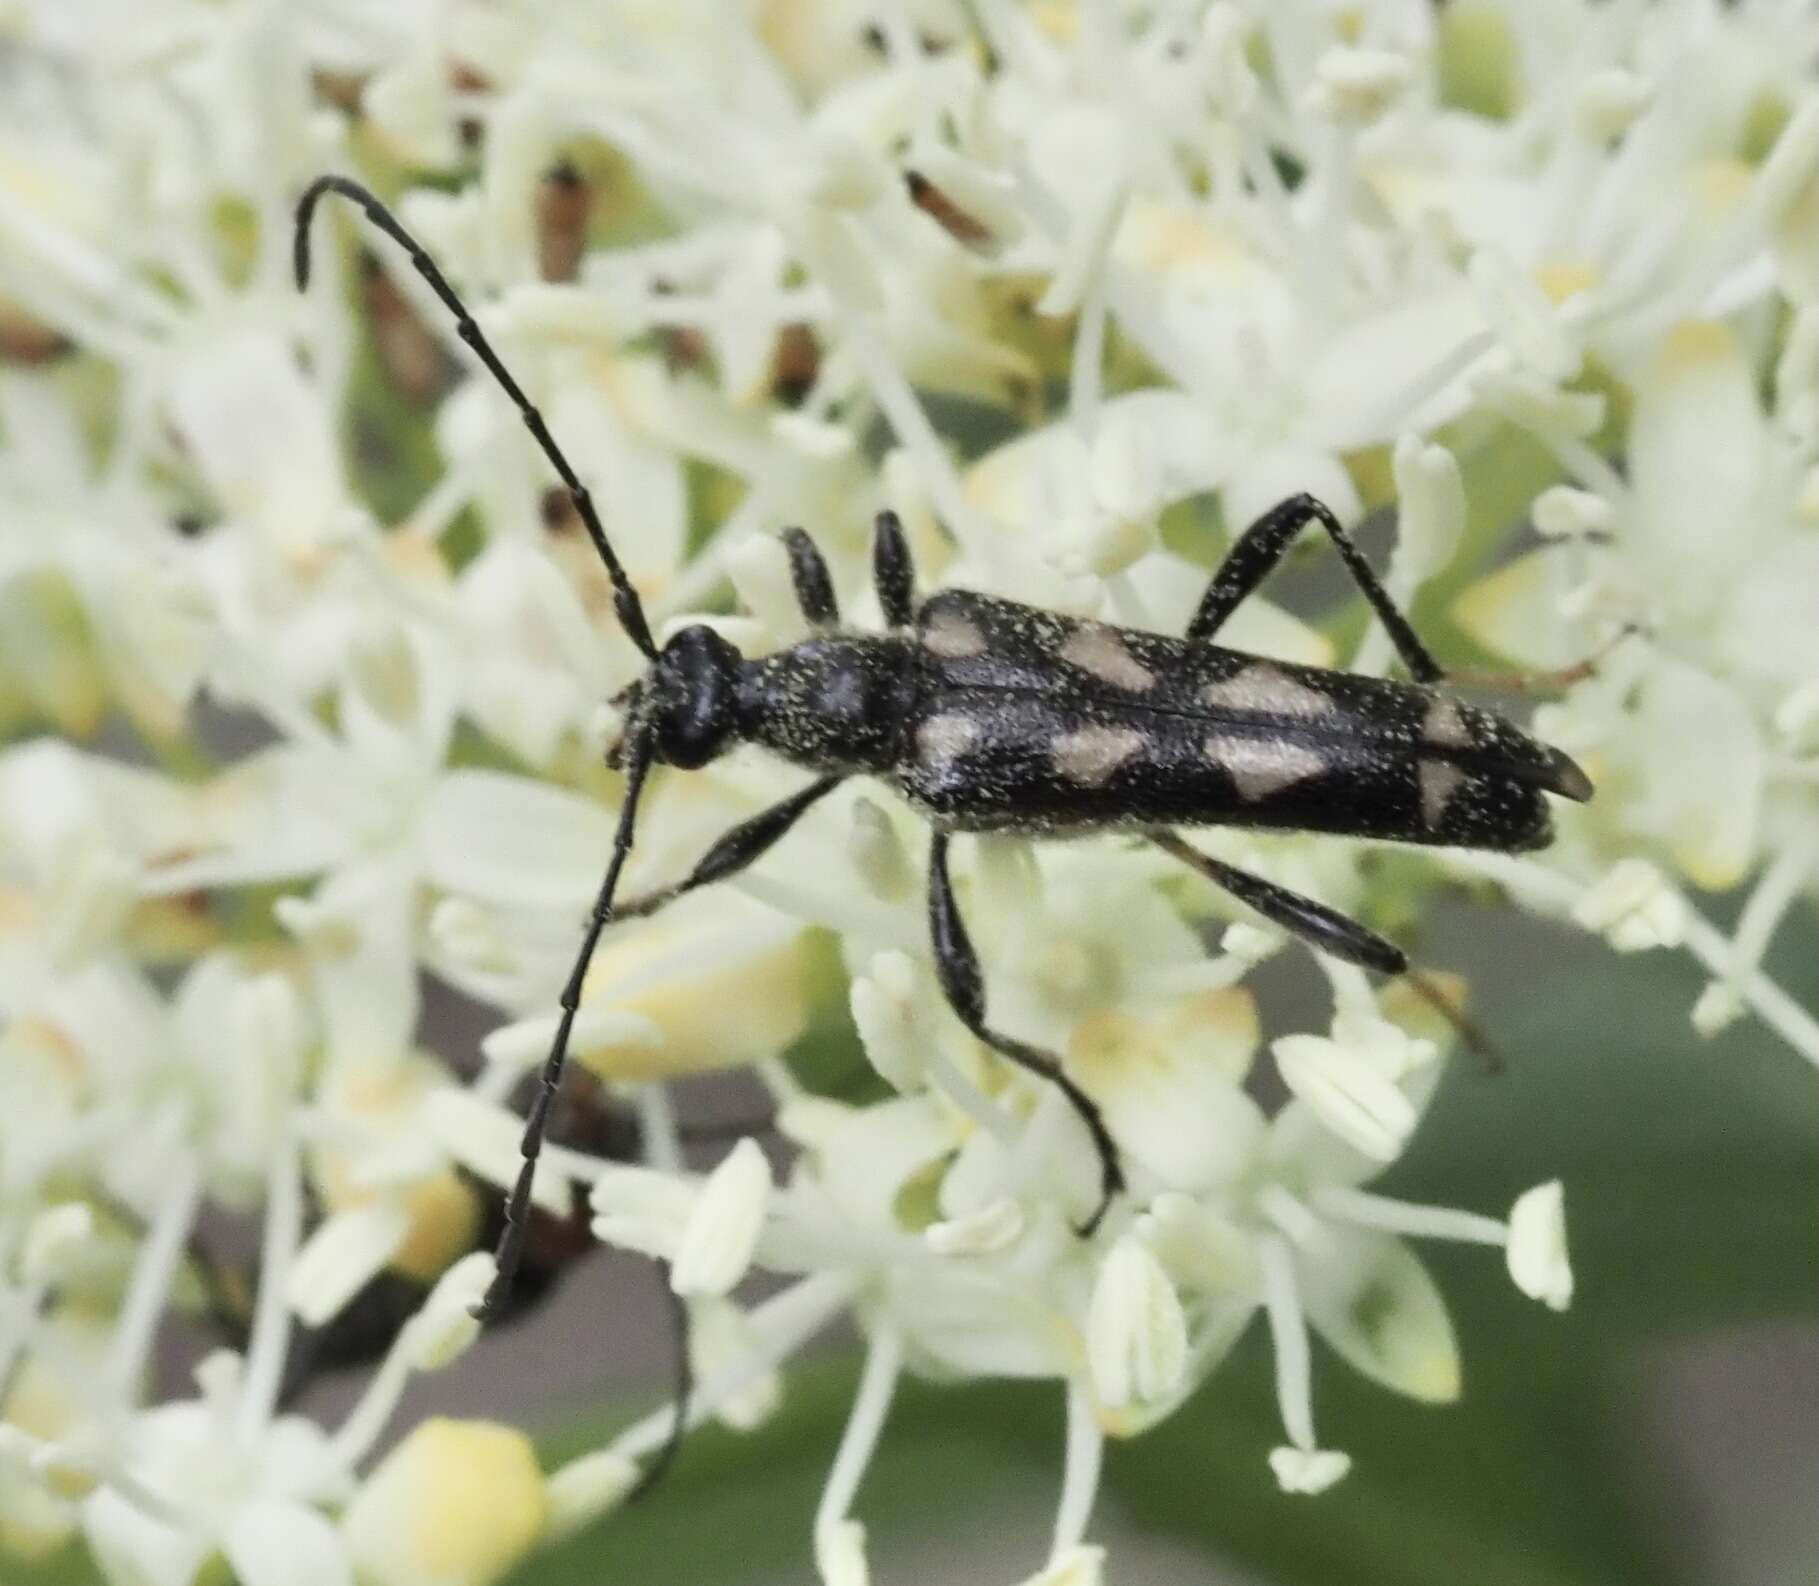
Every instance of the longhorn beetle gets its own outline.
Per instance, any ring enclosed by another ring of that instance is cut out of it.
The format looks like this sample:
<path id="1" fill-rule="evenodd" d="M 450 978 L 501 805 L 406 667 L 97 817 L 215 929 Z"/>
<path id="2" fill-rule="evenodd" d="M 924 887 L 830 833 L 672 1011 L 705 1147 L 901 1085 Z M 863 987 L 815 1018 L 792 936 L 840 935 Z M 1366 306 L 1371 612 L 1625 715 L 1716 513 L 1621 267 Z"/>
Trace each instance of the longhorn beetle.
<path id="1" fill-rule="evenodd" d="M 749 660 L 707 625 L 684 626 L 660 648 L 588 494 L 533 407 L 432 260 L 372 194 L 347 178 L 320 176 L 299 204 L 294 259 L 300 288 L 308 283 L 308 222 L 325 192 L 347 197 L 399 245 L 457 321 L 457 332 L 510 397 L 568 493 L 610 577 L 618 620 L 650 665 L 622 696 L 626 726 L 615 756 L 627 779 L 610 861 L 561 1002 L 561 1016 L 525 1126 L 522 1169 L 508 1197 L 495 1277 L 475 1314 L 490 1318 L 506 1296 L 524 1249 L 531 1185 L 591 955 L 609 922 L 641 915 L 751 865 L 847 777 L 872 774 L 892 784 L 930 820 L 927 917 L 939 985 L 964 1026 L 995 1052 L 1059 1088 L 1088 1131 L 1100 1159 L 1101 1198 L 1080 1232 L 1090 1234 L 1124 1184 L 1120 1153 L 1100 1109 L 1053 1056 L 993 1028 L 984 977 L 950 880 L 949 853 L 954 835 L 1006 831 L 1057 837 L 1114 829 L 1134 832 L 1194 869 L 1266 919 L 1339 959 L 1391 976 L 1409 969 L 1402 950 L 1341 913 L 1198 851 L 1173 832 L 1177 826 L 1231 825 L 1523 852 L 1551 840 L 1548 793 L 1584 802 L 1593 786 L 1571 758 L 1437 687 L 1444 675 L 1332 512 L 1309 494 L 1290 497 L 1247 527 L 1216 570 L 1183 639 L 1083 620 L 956 588 L 917 599 L 909 547 L 893 513 L 876 517 L 873 573 L 888 632 L 866 635 L 841 629 L 831 578 L 812 540 L 798 528 L 784 534 L 795 594 L 813 635 L 775 654 Z M 1214 643 L 1222 626 L 1311 521 L 1326 532 L 1415 680 L 1407 683 L 1261 659 Z M 814 773 L 806 787 L 728 830 L 681 881 L 621 904 L 616 895 L 649 771 L 658 763 L 689 771 L 750 742 Z"/>

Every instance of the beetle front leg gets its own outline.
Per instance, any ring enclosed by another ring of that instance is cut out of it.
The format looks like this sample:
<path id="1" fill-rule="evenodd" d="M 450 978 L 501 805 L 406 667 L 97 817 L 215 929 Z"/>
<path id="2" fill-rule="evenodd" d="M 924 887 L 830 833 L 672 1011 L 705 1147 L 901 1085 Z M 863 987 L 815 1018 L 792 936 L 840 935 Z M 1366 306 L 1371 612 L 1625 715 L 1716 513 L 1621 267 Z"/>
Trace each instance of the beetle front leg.
<path id="1" fill-rule="evenodd" d="M 966 1028 L 984 1044 L 1019 1066 L 1058 1087 L 1086 1127 L 1101 1161 L 1102 1196 L 1098 1206 L 1078 1231 L 1085 1238 L 1095 1231 L 1114 1199 L 1126 1187 L 1119 1152 L 1098 1104 L 1069 1077 L 1056 1057 L 993 1030 L 985 1023 L 985 991 L 978 958 L 954 897 L 948 866 L 948 834 L 937 831 L 931 837 L 928 902 L 932 949 L 943 993 Z"/>
<path id="2" fill-rule="evenodd" d="M 1411 675 L 1418 681 L 1432 683 L 1444 677 L 1442 669 L 1414 632 L 1375 573 L 1327 505 L 1305 492 L 1283 501 L 1255 521 L 1233 545 L 1213 577 L 1185 634 L 1190 640 L 1210 640 L 1236 607 L 1256 590 L 1281 559 L 1300 531 L 1311 521 L 1319 523 L 1335 545 L 1347 569 L 1385 627 Z"/>
<path id="3" fill-rule="evenodd" d="M 1401 975 L 1409 969 L 1408 958 L 1398 947 L 1338 911 L 1207 855 L 1171 832 L 1151 832 L 1149 840 L 1282 929 L 1341 960 L 1388 975 Z"/>
<path id="4" fill-rule="evenodd" d="M 736 874 L 751 865 L 788 832 L 805 812 L 845 780 L 840 774 L 821 777 L 789 797 L 761 811 L 723 833 L 684 880 L 628 900 L 614 907 L 614 920 L 650 915 L 685 893 Z"/>
<path id="5" fill-rule="evenodd" d="M 782 536 L 789 559 L 793 587 L 798 606 L 809 625 L 816 630 L 828 630 L 837 626 L 839 621 L 837 600 L 826 564 L 812 538 L 801 527 L 789 527 Z"/>
<path id="6" fill-rule="evenodd" d="M 874 580 L 886 624 L 892 628 L 907 628 L 913 624 L 915 603 L 913 559 L 899 519 L 894 512 L 885 509 L 876 516 L 874 528 Z"/>

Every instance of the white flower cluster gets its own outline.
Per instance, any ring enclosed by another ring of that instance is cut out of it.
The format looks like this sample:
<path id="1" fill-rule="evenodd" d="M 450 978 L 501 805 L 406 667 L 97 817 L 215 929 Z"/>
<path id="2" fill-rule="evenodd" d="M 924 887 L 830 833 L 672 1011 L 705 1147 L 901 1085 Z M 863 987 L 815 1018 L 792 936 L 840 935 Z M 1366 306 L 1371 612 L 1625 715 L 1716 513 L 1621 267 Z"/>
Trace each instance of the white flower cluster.
<path id="1" fill-rule="evenodd" d="M 640 659 L 546 463 L 400 250 L 324 211 L 309 294 L 291 285 L 292 206 L 314 174 L 345 170 L 384 193 L 469 300 L 587 483 L 657 626 L 704 619 L 752 655 L 802 637 L 778 528 L 814 532 L 852 620 L 875 624 L 866 532 L 880 507 L 904 519 L 924 579 L 1178 633 L 1229 536 L 1284 495 L 1311 490 L 1349 522 L 1395 504 L 1394 597 L 1445 594 L 1464 633 L 1521 667 L 1566 670 L 1536 729 L 1588 767 L 1599 793 L 1541 857 L 1436 854 L 1430 880 L 1478 876 L 1627 950 L 1685 944 L 1709 967 L 1701 1031 L 1754 1014 L 1819 1063 L 1819 1028 L 1759 967 L 1819 863 L 1819 33 L 1803 1 L 1197 0 L 0 0 L 0 1100 L 0 1559 L 83 1541 L 118 1586 L 191 1586 L 222 1561 L 243 1582 L 482 1583 L 621 1500 L 669 1431 L 662 1412 L 552 1475 L 510 1427 L 428 1421 L 368 1469 L 407 1380 L 469 1347 L 485 1204 L 517 1166 L 511 1099 L 542 1054 L 622 793 L 600 753 Z M 1349 1466 L 1314 1430 L 1308 1329 L 1390 1390 L 1437 1402 L 1460 1392 L 1459 1345 L 1412 1240 L 1497 1245 L 1519 1290 L 1557 1309 L 1572 1297 L 1560 1184 L 1529 1190 L 1503 1219 L 1388 1200 L 1366 1187 L 1410 1141 L 1454 1039 L 1431 1003 L 1326 959 L 1331 1027 L 1264 1041 L 1245 977 L 1285 943 L 1153 849 L 988 839 L 955 850 L 995 1025 L 1062 1056 L 1119 1141 L 1132 1186 L 1089 1240 L 1096 1156 L 1064 1099 L 971 1039 L 942 1001 L 926 943 L 917 821 L 880 786 L 831 795 L 750 872 L 606 935 L 575 1028 L 578 1061 L 638 1109 L 645 1161 L 551 1149 L 535 1203 L 558 1217 L 585 1186 L 598 1238 L 661 1258 L 694 1321 L 695 1418 L 755 1427 L 778 1399 L 777 1368 L 841 1314 L 864 1330 L 867 1363 L 812 1531 L 826 1586 L 868 1579 L 857 1494 L 900 1373 L 1053 1378 L 1067 1400 L 1066 1473 L 1043 1583 L 1096 1583 L 1103 1558 L 1087 1541 L 1103 1438 L 1138 1435 L 1188 1398 L 1260 1313 L 1273 1343 L 1284 1437 L 1267 1459 L 1286 1491 L 1318 1493 Z M 729 824 L 795 787 L 800 774 L 748 753 L 653 782 L 628 877 L 634 891 L 679 878 Z M 327 1327 L 385 1273 L 423 1291 L 347 1421 L 328 1431 L 283 1406 L 295 1329 Z M 665 1082 L 749 1063 L 775 1094 L 789 1173 L 746 1140 L 703 1178 L 685 1172 Z M 149 1372 L 161 1323 L 222 1309 L 200 1228 L 234 1216 L 263 1231 L 239 1338 L 203 1360 L 193 1397 L 159 1402 Z M 1351 912 L 1408 915 L 1360 843 L 1211 832 L 1206 850 Z M 783 1059 L 826 1008 L 827 942 L 850 975 L 850 1023 L 889 1099 L 862 1105 L 806 1090 Z M 1280 657 L 1381 672 L 1393 655 L 1381 630 L 1346 647 L 1257 598 L 1229 626 L 1231 643 Z M 499 1010 L 481 1058 L 417 1046 L 422 974 Z M 1751 888 L 1732 938 L 1705 922 L 1680 884 Z M 734 1294 L 754 1266 L 793 1280 L 755 1307 Z M 1262 1062 L 1291 1094 L 1272 1114 L 1249 1083 Z"/>

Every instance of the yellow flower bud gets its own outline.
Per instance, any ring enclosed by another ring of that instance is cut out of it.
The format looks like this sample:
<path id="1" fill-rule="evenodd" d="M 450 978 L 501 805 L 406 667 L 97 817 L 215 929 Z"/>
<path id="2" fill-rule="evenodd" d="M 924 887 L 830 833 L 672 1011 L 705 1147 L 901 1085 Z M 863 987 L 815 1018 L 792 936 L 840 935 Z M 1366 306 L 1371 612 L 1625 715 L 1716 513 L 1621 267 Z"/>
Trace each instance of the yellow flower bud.
<path id="1" fill-rule="evenodd" d="M 361 1586 L 492 1586 L 526 1554 L 544 1529 L 546 1502 L 544 1483 L 530 1440 L 513 1428 L 488 1422 L 435 1418 L 423 1422 L 379 1464 L 348 1508 L 342 1529 Z"/>

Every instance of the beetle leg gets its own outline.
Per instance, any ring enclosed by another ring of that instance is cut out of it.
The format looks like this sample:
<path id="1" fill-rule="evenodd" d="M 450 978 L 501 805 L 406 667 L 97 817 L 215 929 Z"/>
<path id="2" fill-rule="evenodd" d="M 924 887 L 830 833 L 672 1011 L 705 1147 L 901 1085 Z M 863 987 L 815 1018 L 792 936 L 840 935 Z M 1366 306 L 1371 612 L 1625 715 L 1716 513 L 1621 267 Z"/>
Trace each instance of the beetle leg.
<path id="1" fill-rule="evenodd" d="M 1058 1087 L 1089 1132 L 1100 1159 L 1102 1198 L 1090 1217 L 1077 1230 L 1082 1237 L 1091 1236 L 1125 1183 L 1119 1152 L 1099 1106 L 1066 1074 L 1058 1058 L 990 1029 L 985 1021 L 985 990 L 980 965 L 953 893 L 947 862 L 948 835 L 937 830 L 931 837 L 928 905 L 932 946 L 938 977 L 945 996 L 965 1027 L 979 1040 L 1014 1063 Z"/>
<path id="2" fill-rule="evenodd" d="M 913 559 L 899 519 L 894 512 L 885 509 L 876 516 L 874 530 L 874 580 L 886 624 L 892 628 L 905 628 L 913 625 L 915 600 Z"/>
<path id="3" fill-rule="evenodd" d="M 1276 925 L 1337 958 L 1385 974 L 1400 975 L 1409 969 L 1407 957 L 1399 948 L 1336 910 L 1207 855 L 1172 832 L 1151 832 L 1149 840 Z"/>
<path id="4" fill-rule="evenodd" d="M 1183 862 L 1269 920 L 1317 948 L 1343 960 L 1384 974 L 1400 976 L 1408 987 L 1453 1027 L 1465 1045 L 1479 1056 L 1489 1073 L 1501 1073 L 1506 1065 L 1501 1053 L 1484 1032 L 1455 1006 L 1426 974 L 1412 967 L 1401 949 L 1339 912 L 1218 860 L 1196 849 L 1172 832 L 1147 833 L 1151 842 Z"/>
<path id="5" fill-rule="evenodd" d="M 826 564 L 814 542 L 806 532 L 797 526 L 785 530 L 782 538 L 789 556 L 791 576 L 797 603 L 811 627 L 821 630 L 834 628 L 839 621 L 837 600 Z"/>
<path id="6" fill-rule="evenodd" d="M 667 1474 L 680 1450 L 686 1435 L 695 1386 L 691 1347 L 691 1315 L 687 1298 L 676 1293 L 671 1286 L 671 1263 L 660 1261 L 656 1263 L 662 1292 L 669 1311 L 675 1387 L 671 1425 L 664 1442 L 636 1480 L 624 1501 L 631 1502 L 644 1498 Z"/>
<path id="7" fill-rule="evenodd" d="M 1233 545 L 1213 577 L 1187 630 L 1189 640 L 1210 640 L 1236 607 L 1262 583 L 1308 521 L 1318 522 L 1332 540 L 1347 569 L 1385 627 L 1411 675 L 1420 682 L 1438 682 L 1444 674 L 1330 509 L 1312 495 L 1300 494 L 1283 501 L 1256 520 Z"/>
<path id="8" fill-rule="evenodd" d="M 685 893 L 736 874 L 752 864 L 789 831 L 803 814 L 844 780 L 843 775 L 822 776 L 789 797 L 761 811 L 723 833 L 684 880 L 617 904 L 613 916 L 616 920 L 650 915 Z"/>

